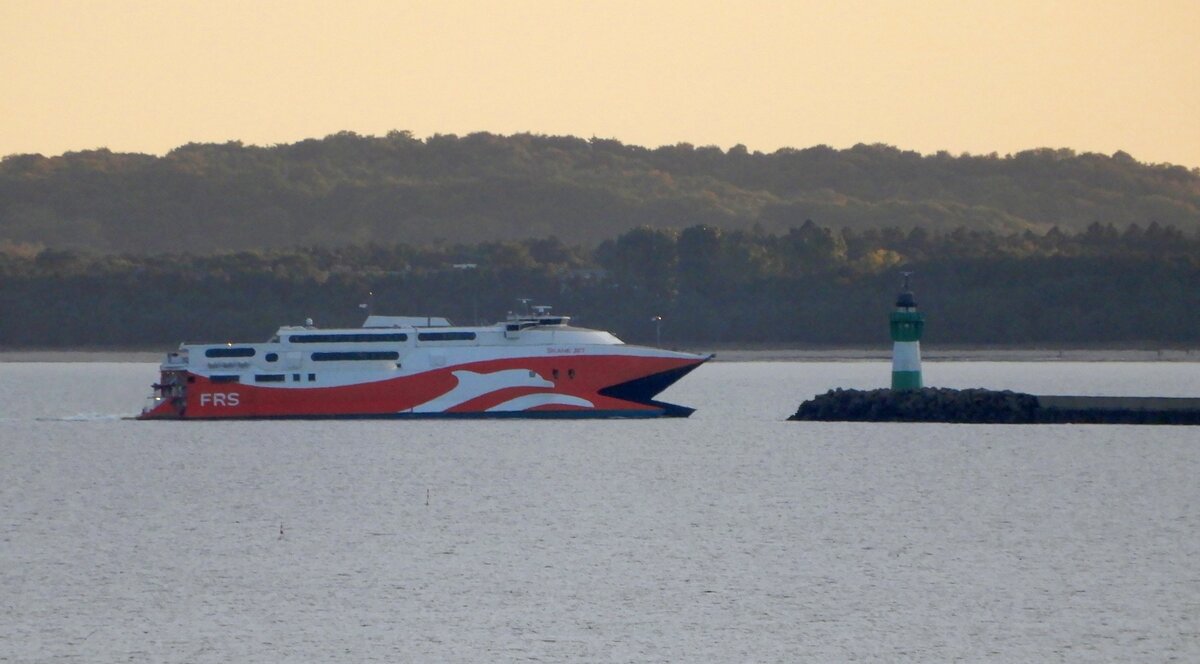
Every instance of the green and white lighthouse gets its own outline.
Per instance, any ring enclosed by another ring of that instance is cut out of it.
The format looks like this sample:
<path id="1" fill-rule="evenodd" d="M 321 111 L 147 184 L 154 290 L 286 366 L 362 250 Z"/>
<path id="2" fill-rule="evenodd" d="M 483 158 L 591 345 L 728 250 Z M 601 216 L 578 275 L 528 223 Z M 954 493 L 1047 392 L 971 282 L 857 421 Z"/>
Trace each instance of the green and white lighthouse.
<path id="1" fill-rule="evenodd" d="M 913 294 L 909 288 L 909 278 L 912 272 L 903 272 L 904 280 L 902 289 L 897 298 L 894 311 L 889 315 L 890 333 L 894 344 L 893 351 L 892 390 L 911 390 L 923 388 L 919 342 L 923 331 L 924 315 L 918 311 Z"/>

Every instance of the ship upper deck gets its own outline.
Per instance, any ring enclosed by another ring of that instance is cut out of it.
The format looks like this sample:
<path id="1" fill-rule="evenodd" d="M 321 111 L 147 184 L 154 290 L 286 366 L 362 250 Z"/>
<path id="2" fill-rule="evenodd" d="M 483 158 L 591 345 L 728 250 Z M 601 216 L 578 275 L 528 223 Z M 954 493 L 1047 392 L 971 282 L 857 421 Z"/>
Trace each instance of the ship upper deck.
<path id="1" fill-rule="evenodd" d="M 567 316 L 552 316 L 543 310 L 531 315 L 511 315 L 504 321 L 488 325 L 458 326 L 443 318 L 403 316 L 369 316 L 362 327 L 319 328 L 309 320 L 303 325 L 283 326 L 266 342 L 184 343 L 161 364 L 164 371 L 189 371 L 212 375 L 214 379 L 265 381 L 269 380 L 323 384 L 341 375 L 337 380 L 352 382 L 369 376 L 408 374 L 447 366 L 526 357 L 609 355 L 686 359 L 700 359 L 694 354 L 626 344 L 608 331 L 572 326 Z"/>
<path id="2" fill-rule="evenodd" d="M 569 325 L 569 317 L 515 317 L 501 323 L 483 326 L 455 326 L 444 318 L 371 316 L 361 328 L 318 328 L 314 326 L 282 326 L 269 342 L 284 345 L 300 344 L 310 349 L 312 344 L 401 344 L 415 347 L 432 346 L 520 346 L 571 344 L 576 345 L 622 345 L 622 341 L 609 332 Z"/>

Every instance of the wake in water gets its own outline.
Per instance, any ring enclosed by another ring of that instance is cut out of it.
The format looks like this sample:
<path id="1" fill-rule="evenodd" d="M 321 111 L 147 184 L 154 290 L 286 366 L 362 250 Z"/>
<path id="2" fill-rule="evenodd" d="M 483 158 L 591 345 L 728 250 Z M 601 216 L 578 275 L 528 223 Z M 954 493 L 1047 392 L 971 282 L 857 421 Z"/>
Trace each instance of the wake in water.
<path id="1" fill-rule="evenodd" d="M 51 422 L 79 422 L 102 421 L 115 421 L 132 419 L 136 419 L 136 413 L 121 414 L 105 413 L 80 413 L 75 415 L 52 417 L 41 417 L 35 418 L 36 421 Z"/>

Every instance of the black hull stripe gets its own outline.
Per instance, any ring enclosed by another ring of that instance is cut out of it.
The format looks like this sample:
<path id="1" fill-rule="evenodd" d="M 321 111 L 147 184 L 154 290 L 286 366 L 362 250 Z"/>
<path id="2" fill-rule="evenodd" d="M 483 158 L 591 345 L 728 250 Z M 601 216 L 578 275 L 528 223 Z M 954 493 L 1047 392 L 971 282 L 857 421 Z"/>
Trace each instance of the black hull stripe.
<path id="1" fill-rule="evenodd" d="M 394 413 L 372 414 L 309 414 L 262 416 L 257 415 L 224 417 L 197 417 L 193 416 L 150 418 L 143 421 L 252 421 L 275 420 L 440 420 L 467 419 L 641 419 L 663 417 L 687 417 L 673 413 L 674 409 L 684 409 L 690 414 L 694 410 L 662 403 L 661 406 L 669 406 L 671 410 L 622 410 L 536 411 L 476 412 L 452 413 Z"/>

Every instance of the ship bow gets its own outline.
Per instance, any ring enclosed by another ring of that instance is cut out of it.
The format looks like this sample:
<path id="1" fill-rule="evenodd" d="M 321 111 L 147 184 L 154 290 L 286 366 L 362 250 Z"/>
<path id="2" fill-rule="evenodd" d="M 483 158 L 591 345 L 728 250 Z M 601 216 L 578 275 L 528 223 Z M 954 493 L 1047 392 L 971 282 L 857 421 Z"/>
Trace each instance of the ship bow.
<path id="1" fill-rule="evenodd" d="M 629 402 L 661 409 L 663 417 L 678 417 L 685 418 L 691 415 L 696 409 L 656 400 L 656 396 L 695 369 L 715 356 L 709 355 L 697 359 L 684 365 L 651 374 L 604 388 L 598 391 L 601 395 Z"/>

